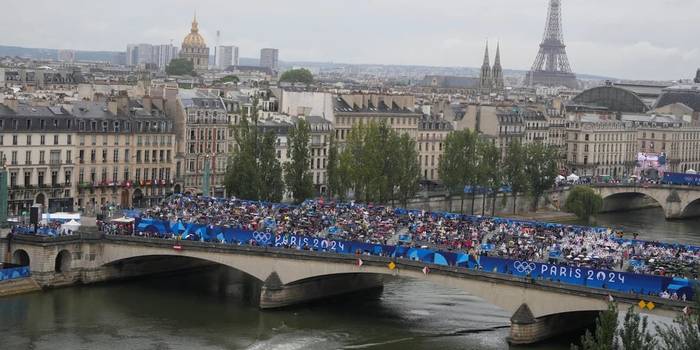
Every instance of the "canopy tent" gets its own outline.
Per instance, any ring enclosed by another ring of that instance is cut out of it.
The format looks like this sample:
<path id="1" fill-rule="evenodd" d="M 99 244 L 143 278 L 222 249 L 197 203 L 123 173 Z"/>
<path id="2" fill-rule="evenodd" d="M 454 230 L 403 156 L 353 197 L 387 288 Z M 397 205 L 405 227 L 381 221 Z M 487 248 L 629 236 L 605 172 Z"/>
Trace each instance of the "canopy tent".
<path id="1" fill-rule="evenodd" d="M 581 178 L 575 174 L 574 175 L 573 173 L 569 175 L 566 179 L 569 181 L 577 181 Z"/>
<path id="2" fill-rule="evenodd" d="M 697 171 L 693 169 L 690 169 L 686 171 L 686 174 L 694 175 L 697 174 Z"/>
<path id="3" fill-rule="evenodd" d="M 564 176 L 560 175 L 559 175 L 554 179 L 559 182 L 560 181 L 562 181 L 566 179 Z"/>
<path id="4" fill-rule="evenodd" d="M 74 220 L 70 220 L 70 221 L 65 223 L 61 225 L 61 229 L 66 231 L 70 230 L 71 231 L 76 231 L 80 228 L 81 224 L 78 222 Z"/>
<path id="5" fill-rule="evenodd" d="M 80 222 L 81 218 L 81 214 L 77 213 L 56 212 L 58 213 L 46 213 L 42 214 L 42 220 L 47 221 L 54 221 L 67 222 L 73 220 Z"/>
<path id="6" fill-rule="evenodd" d="M 126 217 L 121 217 L 123 218 L 112 219 L 110 222 L 114 223 L 123 224 L 133 223 L 135 220 L 134 218 Z"/>

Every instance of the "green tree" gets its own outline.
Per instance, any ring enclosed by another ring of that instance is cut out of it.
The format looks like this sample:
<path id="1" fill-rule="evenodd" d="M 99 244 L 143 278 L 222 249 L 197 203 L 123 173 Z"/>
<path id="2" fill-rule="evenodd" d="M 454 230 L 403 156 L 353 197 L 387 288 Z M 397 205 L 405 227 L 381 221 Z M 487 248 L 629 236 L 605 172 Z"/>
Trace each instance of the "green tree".
<path id="1" fill-rule="evenodd" d="M 239 78 L 235 75 L 227 75 L 225 76 L 217 81 L 217 82 L 222 83 L 237 83 L 240 81 Z"/>
<path id="2" fill-rule="evenodd" d="M 275 146 L 277 138 L 273 132 L 269 131 L 262 134 L 261 146 L 259 151 L 258 166 L 258 176 L 260 177 L 259 186 L 259 199 L 264 201 L 275 202 L 282 202 L 284 192 L 283 171 L 282 166 L 276 156 L 276 151 Z"/>
<path id="3" fill-rule="evenodd" d="M 646 350 L 653 350 L 657 349 L 658 343 L 656 339 L 648 332 L 648 321 L 646 316 L 642 317 L 636 312 L 634 311 L 634 307 L 630 307 L 626 313 L 622 328 L 618 331 L 623 349 Z"/>
<path id="4" fill-rule="evenodd" d="M 575 186 L 567 197 L 564 208 L 568 212 L 573 213 L 580 219 L 588 221 L 590 217 L 596 215 L 602 207 L 603 201 L 602 197 L 596 193 L 593 189 L 587 186 Z"/>
<path id="5" fill-rule="evenodd" d="M 327 161 L 327 173 L 328 183 L 327 194 L 329 198 L 333 198 L 340 192 L 341 188 L 341 178 L 339 170 L 339 153 L 337 145 L 334 136 L 331 135 L 329 143 L 329 151 Z"/>
<path id="6" fill-rule="evenodd" d="M 610 302 L 606 311 L 601 312 L 596 320 L 596 326 L 593 334 L 588 330 L 581 338 L 581 347 L 572 344 L 571 349 L 576 350 L 580 349 L 585 350 L 615 350 L 619 348 L 619 342 L 616 336 L 618 323 L 618 313 L 616 305 Z"/>
<path id="7" fill-rule="evenodd" d="M 495 215 L 495 202 L 497 191 L 501 187 L 503 178 L 502 167 L 500 159 L 500 153 L 494 142 L 488 139 L 481 139 L 479 143 L 479 157 L 482 165 L 479 168 L 479 185 L 489 190 L 492 196 L 492 215 Z M 482 215 L 485 214 L 486 203 L 485 203 L 487 195 L 485 193 L 482 198 Z"/>
<path id="8" fill-rule="evenodd" d="M 189 60 L 182 58 L 178 58 L 170 61 L 166 68 L 166 73 L 169 75 L 196 75 L 193 63 Z"/>
<path id="9" fill-rule="evenodd" d="M 665 350 L 691 350 L 700 349 L 700 288 L 695 288 L 694 292 L 695 300 L 692 311 L 687 314 L 683 314 L 675 318 L 672 325 L 660 326 L 656 324 L 656 330 L 657 334 L 660 338 L 661 348 Z"/>
<path id="10" fill-rule="evenodd" d="M 419 179 L 419 166 L 414 142 L 408 136 L 400 135 L 385 124 L 372 122 L 354 126 L 349 135 L 343 151 L 339 157 L 337 175 L 332 175 L 339 180 L 333 180 L 334 186 L 343 191 L 351 188 L 354 192 L 354 198 L 362 202 L 390 203 L 397 199 L 405 203 L 416 193 Z"/>
<path id="11" fill-rule="evenodd" d="M 285 183 L 295 202 L 300 203 L 313 196 L 314 192 L 312 174 L 309 172 L 311 159 L 309 148 L 310 126 L 305 120 L 300 119 L 296 125 L 290 129 L 288 144 L 288 157 L 292 160 L 284 165 L 285 175 Z"/>
<path id="12" fill-rule="evenodd" d="M 504 175 L 511 188 L 513 200 L 513 214 L 515 214 L 517 207 L 517 197 L 519 193 L 525 193 L 528 189 L 529 181 L 526 172 L 526 168 L 525 164 L 526 160 L 526 152 L 521 143 L 516 141 L 510 144 L 507 148 L 503 166 Z"/>
<path id="13" fill-rule="evenodd" d="M 403 134 L 398 139 L 398 155 L 397 153 L 398 167 L 396 170 L 397 177 L 395 181 L 395 186 L 398 199 L 402 206 L 406 207 L 409 199 L 415 196 L 418 189 L 420 178 L 420 165 L 418 161 L 418 154 L 416 150 L 416 144 L 414 140 L 410 138 L 407 134 Z"/>
<path id="14" fill-rule="evenodd" d="M 258 125 L 257 106 L 258 101 L 255 99 L 249 113 L 242 118 L 239 124 L 233 127 L 234 140 L 236 144 L 233 152 L 229 157 L 225 179 L 225 185 L 228 193 L 237 197 L 246 199 L 279 202 L 283 198 L 284 187 L 282 176 L 282 167 L 277 159 L 275 150 L 276 136 L 271 132 L 261 132 Z"/>
<path id="15" fill-rule="evenodd" d="M 529 180 L 529 190 L 533 200 L 533 210 L 536 211 L 540 199 L 546 190 L 550 189 L 554 185 L 557 172 L 557 152 L 553 147 L 539 143 L 533 143 L 525 146 L 526 154 L 525 171 Z"/>
<path id="16" fill-rule="evenodd" d="M 313 74 L 307 69 L 302 68 L 300 69 L 295 69 L 289 70 L 283 73 L 280 78 L 280 82 L 299 83 L 312 84 L 314 79 Z"/>
<path id="17" fill-rule="evenodd" d="M 449 190 L 451 195 L 459 192 L 461 196 L 461 205 L 460 212 L 464 213 L 464 188 L 468 185 L 473 188 L 478 183 L 478 171 L 480 164 L 478 145 L 479 139 L 478 134 L 474 131 L 467 129 L 450 133 L 445 140 L 445 151 L 438 170 L 440 177 Z M 474 191 L 472 191 L 472 212 L 473 214 Z"/>

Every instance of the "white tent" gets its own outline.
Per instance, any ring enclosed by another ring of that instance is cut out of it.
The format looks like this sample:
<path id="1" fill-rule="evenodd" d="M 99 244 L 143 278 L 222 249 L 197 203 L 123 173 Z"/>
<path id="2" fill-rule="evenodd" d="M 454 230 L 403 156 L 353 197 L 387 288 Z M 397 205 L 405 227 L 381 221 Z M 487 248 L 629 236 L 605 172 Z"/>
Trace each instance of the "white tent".
<path id="1" fill-rule="evenodd" d="M 577 181 L 579 180 L 579 176 L 576 176 L 578 175 L 572 173 L 572 174 L 567 177 L 567 180 L 570 181 Z"/>
<path id="2" fill-rule="evenodd" d="M 69 231 L 67 230 L 73 231 L 73 232 L 78 230 L 80 228 L 81 224 L 74 220 L 69 220 L 71 221 L 64 223 L 66 224 L 61 225 L 62 230 Z"/>
<path id="3" fill-rule="evenodd" d="M 693 175 L 697 174 L 697 171 L 693 169 L 690 169 L 686 171 L 686 174 L 690 174 Z"/>
<path id="4" fill-rule="evenodd" d="M 135 219 L 133 218 L 121 217 L 123 218 L 112 219 L 111 222 L 123 224 L 131 223 L 135 221 Z"/>
<path id="5" fill-rule="evenodd" d="M 559 175 L 555 178 L 557 182 L 558 182 L 562 181 L 566 179 L 564 176 L 560 175 Z"/>

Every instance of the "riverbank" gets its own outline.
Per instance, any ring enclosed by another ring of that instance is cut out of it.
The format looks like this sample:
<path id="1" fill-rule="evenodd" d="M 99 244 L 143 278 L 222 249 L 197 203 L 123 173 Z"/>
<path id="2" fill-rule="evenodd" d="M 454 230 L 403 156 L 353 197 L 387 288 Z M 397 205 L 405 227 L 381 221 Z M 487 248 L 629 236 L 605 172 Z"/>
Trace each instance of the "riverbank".
<path id="1" fill-rule="evenodd" d="M 0 281 L 0 298 L 15 295 L 31 293 L 41 291 L 42 289 L 33 278 L 29 277 L 24 278 L 12 279 L 9 280 Z"/>
<path id="2" fill-rule="evenodd" d="M 526 220 L 547 222 L 560 223 L 567 223 L 576 221 L 578 218 L 574 214 L 565 212 L 550 210 L 539 210 L 536 212 L 520 212 L 515 214 L 501 213 L 497 213 L 497 216 L 504 218 L 509 218 L 513 219 Z"/>

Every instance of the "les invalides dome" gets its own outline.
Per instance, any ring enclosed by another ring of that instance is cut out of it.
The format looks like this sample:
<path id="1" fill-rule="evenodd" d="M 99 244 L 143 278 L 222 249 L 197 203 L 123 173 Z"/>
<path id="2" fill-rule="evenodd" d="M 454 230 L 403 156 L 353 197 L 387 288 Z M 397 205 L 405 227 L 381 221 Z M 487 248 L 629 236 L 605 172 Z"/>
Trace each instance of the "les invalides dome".
<path id="1" fill-rule="evenodd" d="M 195 14 L 190 32 L 183 40 L 179 56 L 192 62 L 195 70 L 208 70 L 209 50 L 204 39 L 199 32 L 197 19 Z"/>

